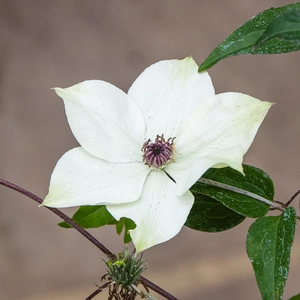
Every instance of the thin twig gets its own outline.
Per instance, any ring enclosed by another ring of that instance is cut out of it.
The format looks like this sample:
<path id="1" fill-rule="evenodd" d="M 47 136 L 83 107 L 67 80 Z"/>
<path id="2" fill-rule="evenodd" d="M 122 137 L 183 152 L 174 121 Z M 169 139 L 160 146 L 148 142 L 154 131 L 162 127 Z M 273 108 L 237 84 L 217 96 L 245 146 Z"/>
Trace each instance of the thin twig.
<path id="1" fill-rule="evenodd" d="M 101 287 L 100 285 L 97 290 L 95 290 L 92 294 L 88 296 L 85 300 L 90 300 L 92 299 L 106 288 L 109 284 L 109 282 L 104 283 Z"/>
<path id="2" fill-rule="evenodd" d="M 111 259 L 113 260 L 117 257 L 101 243 L 96 239 L 89 233 L 75 222 L 69 217 L 61 211 L 55 208 L 47 207 L 46 208 L 48 209 L 58 216 L 75 229 L 84 236 L 92 243 Z M 36 195 L 28 191 L 23 188 L 16 185 L 0 178 L 0 184 L 5 186 L 22 194 L 40 204 L 42 204 L 43 200 L 44 199 L 42 199 Z"/>
<path id="3" fill-rule="evenodd" d="M 255 199 L 268 205 L 277 209 L 281 211 L 284 211 L 285 209 L 275 203 L 260 196 L 255 194 L 238 188 L 225 184 L 208 179 L 202 178 L 201 177 L 198 181 L 198 182 L 214 186 L 220 188 L 235 192 L 241 194 Z"/>
<path id="4" fill-rule="evenodd" d="M 165 298 L 169 300 L 177 300 L 179 299 L 170 294 L 169 293 L 158 286 L 144 277 L 142 276 L 140 276 L 141 279 L 144 284 L 151 289 L 159 294 Z"/>
<path id="5" fill-rule="evenodd" d="M 285 205 L 285 207 L 288 207 L 296 197 L 300 194 L 300 190 L 298 190 L 291 198 Z"/>
<path id="6" fill-rule="evenodd" d="M 80 226 L 69 217 L 65 214 L 59 210 L 55 208 L 45 207 L 58 216 L 75 229 L 92 243 L 111 259 L 114 260 L 116 259 L 116 256 L 101 243 L 88 232 Z M 0 184 L 6 187 L 16 191 L 24 195 L 38 203 L 42 205 L 43 199 L 21 187 L 5 180 L 0 178 Z M 169 300 L 179 300 L 149 280 L 141 276 L 141 278 L 146 285 L 151 289 L 162 296 Z"/>

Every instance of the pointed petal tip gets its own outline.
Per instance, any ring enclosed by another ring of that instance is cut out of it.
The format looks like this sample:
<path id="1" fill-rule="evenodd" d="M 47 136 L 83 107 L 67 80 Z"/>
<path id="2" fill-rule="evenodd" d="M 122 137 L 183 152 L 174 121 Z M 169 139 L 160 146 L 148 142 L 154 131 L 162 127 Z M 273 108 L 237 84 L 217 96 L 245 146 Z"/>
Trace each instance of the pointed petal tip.
<path id="1" fill-rule="evenodd" d="M 190 55 L 183 58 L 177 60 L 186 61 L 190 61 L 194 63 L 196 62 L 194 61 L 193 57 Z"/>
<path id="2" fill-rule="evenodd" d="M 144 247 L 146 248 L 142 247 L 138 247 L 136 244 L 135 246 L 136 254 L 138 254 L 150 248 L 151 247 Z"/>
<path id="3" fill-rule="evenodd" d="M 60 207 L 54 199 L 54 202 L 52 197 L 52 200 L 50 196 L 49 198 L 49 194 L 45 197 L 44 201 L 39 205 L 42 206 L 56 208 Z"/>
<path id="4" fill-rule="evenodd" d="M 50 196 L 49 198 L 48 195 L 47 195 L 43 202 L 39 205 L 39 207 L 42 206 L 52 208 L 68 208 L 73 207 L 80 206 L 81 204 L 75 203 L 74 204 L 69 201 L 60 200 L 60 198 Z M 85 205 L 86 204 L 82 204 L 83 205 Z"/>
<path id="5" fill-rule="evenodd" d="M 276 104 L 277 103 L 266 101 L 259 100 L 265 105 L 265 106 L 270 108 L 272 106 Z"/>
<path id="6" fill-rule="evenodd" d="M 56 87 L 52 87 L 54 88 L 50 88 L 50 90 L 54 90 L 55 93 L 61 98 L 63 98 L 64 92 L 64 88 Z"/>
<path id="7" fill-rule="evenodd" d="M 55 201 L 54 203 L 50 200 L 49 202 L 49 200 L 45 198 L 43 202 L 39 205 L 39 207 L 54 208 L 63 208 L 67 206 L 60 206 L 55 204 Z"/>
<path id="8" fill-rule="evenodd" d="M 137 254 L 146 250 L 160 243 L 153 243 L 155 242 L 150 243 L 148 239 L 142 239 L 142 240 L 139 238 L 135 239 L 134 236 L 134 234 L 131 234 L 135 231 L 133 230 L 129 230 L 130 234 L 132 238 L 132 241 L 136 249 L 136 252 Z"/>

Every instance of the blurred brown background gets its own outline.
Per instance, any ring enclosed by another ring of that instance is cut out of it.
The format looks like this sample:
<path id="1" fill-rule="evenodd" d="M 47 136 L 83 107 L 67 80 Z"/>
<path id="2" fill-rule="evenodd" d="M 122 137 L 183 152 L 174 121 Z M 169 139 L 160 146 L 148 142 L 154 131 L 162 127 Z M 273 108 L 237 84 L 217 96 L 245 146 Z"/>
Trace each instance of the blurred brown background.
<path id="1" fill-rule="evenodd" d="M 250 0 L 175 1 L 169 0 L 153 1 L 105 0 L 91 1 L 73 0 L 66 1 L 12 0 L 1 0 L 0 8 L 0 177 L 18 184 L 42 197 L 46 195 L 51 173 L 57 161 L 63 153 L 77 145 L 68 127 L 62 102 L 50 88 L 56 86 L 66 87 L 87 79 L 103 79 L 127 91 L 133 81 L 147 66 L 162 59 L 181 58 L 190 55 L 200 64 L 214 47 L 218 45 L 225 37 L 245 21 L 268 7 L 285 5 L 292 1 Z M 57 226 L 59 219 L 44 208 L 39 208 L 33 201 L 0 186 L 0 299 L 23 300 L 52 299 L 83 299 L 95 289 L 93 282 L 100 284 L 100 278 L 105 272 L 102 253 L 75 231 L 62 229 Z M 217 92 L 234 91 L 244 92 L 260 99 L 276 102 L 263 124 L 251 149 L 245 158 L 245 162 L 261 168 L 270 174 L 274 181 L 276 189 L 276 198 L 285 201 L 300 188 L 299 131 L 300 127 L 299 106 L 300 53 L 272 56 L 249 56 L 231 58 L 219 63 L 210 72 Z M 203 233 L 184 228 L 178 236 L 166 243 L 156 246 L 145 253 L 150 266 L 145 276 L 181 299 L 187 300 L 200 299 L 240 299 L 247 300 L 260 299 L 251 265 L 245 251 L 245 236 L 252 219 L 227 232 L 212 234 Z M 297 236 L 292 255 L 292 265 L 285 295 L 286 299 L 299 292 L 300 260 L 299 232 Z M 114 232 L 114 228 L 91 230 L 113 253 L 122 250 L 122 240 Z M 108 299 L 104 293 L 96 299 Z"/>

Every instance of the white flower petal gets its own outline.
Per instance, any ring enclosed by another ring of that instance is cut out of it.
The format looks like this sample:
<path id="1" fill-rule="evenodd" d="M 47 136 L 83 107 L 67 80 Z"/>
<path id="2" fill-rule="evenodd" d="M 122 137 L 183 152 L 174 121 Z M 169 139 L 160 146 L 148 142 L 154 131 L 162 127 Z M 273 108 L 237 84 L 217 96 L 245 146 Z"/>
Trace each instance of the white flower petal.
<path id="1" fill-rule="evenodd" d="M 137 227 L 130 232 L 133 242 L 138 252 L 146 249 L 152 246 L 168 240 L 175 236 L 180 231 L 186 220 L 194 201 L 194 197 L 189 190 L 181 196 L 176 195 L 176 187 L 174 182 L 168 178 L 163 171 L 152 171 L 148 176 L 144 186 L 141 198 L 134 202 L 122 205 L 108 205 L 107 208 L 110 213 L 117 219 L 124 217 L 130 218 L 136 223 Z"/>
<path id="2" fill-rule="evenodd" d="M 236 147 L 228 149 L 222 149 L 222 157 L 218 156 L 214 156 L 213 154 L 198 158 L 192 157 L 176 161 L 176 163 L 170 164 L 165 168 L 166 172 L 176 181 L 177 185 L 177 194 L 180 195 L 186 192 L 207 170 L 212 167 L 224 167 L 229 166 L 238 171 L 243 173 L 242 164 L 242 157 L 241 152 L 239 147 Z M 216 163 L 220 161 L 221 159 L 222 163 Z"/>
<path id="3" fill-rule="evenodd" d="M 224 93 L 202 101 L 185 125 L 184 125 L 175 145 L 175 162 L 168 165 L 166 170 L 170 175 L 178 184 L 177 189 L 179 195 L 183 193 L 200 178 L 207 169 L 211 167 L 229 166 L 242 172 L 241 164 L 243 156 L 250 146 L 259 127 L 272 103 L 264 102 L 244 94 L 236 93 Z"/>
<path id="4" fill-rule="evenodd" d="M 55 88 L 56 93 L 64 100 L 66 112 L 71 129 L 74 135 L 82 147 L 91 154 L 111 162 L 120 162 L 141 161 L 141 154 L 140 149 L 144 141 L 145 126 L 141 112 L 134 102 L 122 91 L 116 87 L 106 82 L 98 80 L 89 80 L 64 89 Z"/>
<path id="5" fill-rule="evenodd" d="M 78 147 L 71 150 L 64 154 L 58 162 L 52 174 L 49 190 L 49 193 L 44 200 L 43 205 L 53 207 L 69 207 L 85 205 L 101 205 L 134 202 L 140 197 L 146 177 L 150 170 L 141 163 L 109 163 L 91 155 L 82 148 Z"/>
<path id="6" fill-rule="evenodd" d="M 171 60 L 161 61 L 148 67 L 136 80 L 128 91 L 128 95 L 134 100 L 141 110 L 146 124 L 146 138 L 154 139 L 157 134 L 164 134 L 165 138 L 176 137 L 185 120 L 201 102 L 204 99 L 214 95 L 214 89 L 210 77 L 206 72 L 198 73 L 198 66 L 191 57 L 180 60 Z"/>

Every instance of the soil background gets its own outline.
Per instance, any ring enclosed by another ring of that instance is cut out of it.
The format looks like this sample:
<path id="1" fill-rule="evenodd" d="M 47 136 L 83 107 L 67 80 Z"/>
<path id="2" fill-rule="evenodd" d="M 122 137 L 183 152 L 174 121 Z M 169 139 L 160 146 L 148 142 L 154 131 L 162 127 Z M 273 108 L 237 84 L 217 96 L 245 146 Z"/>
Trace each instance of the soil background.
<path id="1" fill-rule="evenodd" d="M 254 0 L 250 1 L 232 0 L 223 1 L 129 0 L 68 1 L 12 0 L 0 0 L 0 176 L 25 188 L 42 197 L 47 194 L 50 176 L 57 161 L 65 152 L 77 145 L 67 123 L 62 102 L 50 88 L 55 86 L 66 87 L 87 79 L 100 79 L 108 81 L 126 91 L 138 75 L 149 65 L 163 59 L 181 58 L 191 54 L 199 65 L 212 50 L 234 30 L 248 19 L 266 8 L 288 4 L 292 1 Z M 75 231 L 62 229 L 55 225 L 61 220 L 44 208 L 40 208 L 33 201 L 0 186 L 0 299 L 21 300 L 52 299 L 84 299 L 96 289 L 94 282 L 101 285 L 100 278 L 105 272 L 102 253 Z M 219 63 L 209 71 L 217 93 L 232 91 L 242 92 L 263 100 L 275 102 L 259 131 L 251 148 L 245 157 L 245 162 L 263 169 L 273 178 L 276 189 L 276 199 L 286 201 L 300 188 L 300 164 L 299 69 L 300 53 L 266 56 L 241 56 L 227 59 Z M 150 266 L 144 275 L 179 298 L 186 300 L 204 299 L 241 300 L 261 299 L 251 266 L 245 251 L 245 237 L 252 220 L 247 220 L 236 228 L 222 233 L 208 234 L 185 228 L 172 240 L 147 250 L 144 254 Z M 296 242 L 293 248 L 290 275 L 286 289 L 285 300 L 299 292 L 300 260 L 299 232 L 296 232 Z M 116 235 L 113 228 L 90 230 L 98 238 L 113 252 L 122 250 L 122 239 Z M 107 299 L 106 292 L 94 299 Z M 65 210 L 69 215 L 75 210 Z"/>

